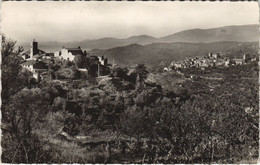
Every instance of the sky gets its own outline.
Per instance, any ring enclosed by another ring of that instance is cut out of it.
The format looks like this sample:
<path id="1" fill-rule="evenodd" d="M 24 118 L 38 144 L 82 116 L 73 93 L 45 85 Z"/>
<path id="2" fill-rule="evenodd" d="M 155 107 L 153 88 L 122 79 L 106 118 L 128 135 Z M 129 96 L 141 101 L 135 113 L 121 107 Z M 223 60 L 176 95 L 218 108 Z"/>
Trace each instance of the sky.
<path id="1" fill-rule="evenodd" d="M 79 41 L 87 39 L 96 39 L 106 37 L 124 38 L 136 35 L 150 35 L 156 37 L 161 37 L 181 31 L 196 28 L 205 29 L 233 25 L 258 24 L 259 20 L 258 2 L 175 2 L 152 2 L 154 1 L 144 2 L 136 1 L 132 2 L 120 1 L 121 2 L 95 1 L 85 2 L 81 1 L 6 1 L 1 4 L 1 32 L 8 37 L 21 42 L 29 42 L 35 39 L 42 42 L 49 41 L 57 41 L 62 42 L 75 41 Z"/>

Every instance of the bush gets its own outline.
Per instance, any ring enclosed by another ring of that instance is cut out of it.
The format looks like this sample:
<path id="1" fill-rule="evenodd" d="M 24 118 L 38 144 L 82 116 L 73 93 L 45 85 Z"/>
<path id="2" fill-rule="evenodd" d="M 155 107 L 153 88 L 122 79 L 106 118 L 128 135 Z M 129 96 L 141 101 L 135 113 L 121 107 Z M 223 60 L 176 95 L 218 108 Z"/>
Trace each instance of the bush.
<path id="1" fill-rule="evenodd" d="M 73 68 L 63 68 L 56 72 L 56 78 L 59 79 L 79 79 L 80 77 L 80 72 L 77 70 Z"/>

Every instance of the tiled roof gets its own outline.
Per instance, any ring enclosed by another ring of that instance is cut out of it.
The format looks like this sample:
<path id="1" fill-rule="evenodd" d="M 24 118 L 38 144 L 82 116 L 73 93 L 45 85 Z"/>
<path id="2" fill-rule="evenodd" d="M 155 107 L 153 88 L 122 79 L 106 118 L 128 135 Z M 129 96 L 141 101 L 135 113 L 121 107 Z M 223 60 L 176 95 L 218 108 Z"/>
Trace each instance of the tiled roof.
<path id="1" fill-rule="evenodd" d="M 97 56 L 91 56 L 88 58 L 95 60 L 99 60 Z"/>
<path id="2" fill-rule="evenodd" d="M 39 53 L 37 54 L 44 54 L 46 52 L 42 51 L 44 50 L 38 49 Z M 28 54 L 30 54 L 30 50 L 25 51 L 23 54 L 22 52 L 23 55 Z"/>
<path id="3" fill-rule="evenodd" d="M 44 54 L 46 52 L 42 51 L 44 50 L 38 49 L 39 50 L 39 54 Z"/>
<path id="4" fill-rule="evenodd" d="M 67 52 L 71 52 L 73 56 L 74 55 L 82 55 L 83 54 L 83 50 L 82 52 L 81 48 L 65 48 L 69 51 Z"/>
<path id="5" fill-rule="evenodd" d="M 46 56 L 54 56 L 54 53 L 46 53 Z"/>

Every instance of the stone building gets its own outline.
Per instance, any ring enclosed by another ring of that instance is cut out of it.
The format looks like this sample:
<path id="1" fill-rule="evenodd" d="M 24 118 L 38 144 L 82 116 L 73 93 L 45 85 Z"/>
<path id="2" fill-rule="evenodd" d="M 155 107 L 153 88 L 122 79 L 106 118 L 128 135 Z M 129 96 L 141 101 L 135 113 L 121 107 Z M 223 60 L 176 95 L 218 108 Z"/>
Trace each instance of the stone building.
<path id="1" fill-rule="evenodd" d="M 67 48 L 63 47 L 61 51 L 57 51 L 54 53 L 54 57 L 61 59 L 69 60 L 70 61 L 74 61 L 75 56 L 78 55 L 84 55 L 84 54 L 81 48 L 80 47 L 76 48 Z"/>
<path id="2" fill-rule="evenodd" d="M 21 64 L 23 68 L 27 69 L 28 70 L 33 73 L 33 77 L 37 80 L 40 80 L 41 76 L 42 75 L 40 74 L 44 72 L 47 71 L 47 67 L 45 63 L 41 61 L 33 60 L 28 60 L 26 61 Z"/>
<path id="3" fill-rule="evenodd" d="M 44 51 L 38 48 L 38 42 L 35 41 L 35 38 L 32 43 L 30 45 L 30 50 L 26 51 L 23 53 L 22 54 L 22 58 L 25 60 L 30 60 L 34 59 L 35 60 L 41 55 L 47 54 L 44 52 Z"/>

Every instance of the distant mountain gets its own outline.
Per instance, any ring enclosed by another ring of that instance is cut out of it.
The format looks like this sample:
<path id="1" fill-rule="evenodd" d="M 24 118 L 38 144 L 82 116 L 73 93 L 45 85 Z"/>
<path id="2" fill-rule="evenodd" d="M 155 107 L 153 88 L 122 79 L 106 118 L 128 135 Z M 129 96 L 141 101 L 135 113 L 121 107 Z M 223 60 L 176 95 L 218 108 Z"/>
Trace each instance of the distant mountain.
<path id="1" fill-rule="evenodd" d="M 156 43 L 145 45 L 132 44 L 127 46 L 114 48 L 106 50 L 101 50 L 97 49 L 90 51 L 90 55 L 104 56 L 108 58 L 110 63 L 112 63 L 113 59 L 116 64 L 123 65 L 134 65 L 138 63 L 143 63 L 150 67 L 166 66 L 172 61 L 176 61 L 184 59 L 187 57 L 199 57 L 207 55 L 210 52 L 221 52 L 224 56 L 232 58 L 242 58 L 243 53 L 248 53 L 252 55 L 253 54 L 257 55 L 258 49 L 258 42 L 232 42 L 222 41 L 224 42 L 200 43 Z"/>
<path id="2" fill-rule="evenodd" d="M 155 42 L 156 42 L 157 38 L 152 37 L 147 35 L 142 35 L 138 36 L 134 36 L 127 38 L 123 39 L 113 38 L 104 38 L 93 40 L 85 40 L 76 42 L 39 42 L 39 48 L 44 50 L 51 51 L 59 50 L 63 47 L 61 46 L 70 47 L 76 47 L 80 46 L 82 48 L 86 50 L 93 49 L 108 49 L 116 47 L 125 46 L 132 44 L 139 44 L 143 45 L 148 44 Z M 27 51 L 29 49 L 30 43 L 21 43 L 20 45 L 24 47 Z"/>
<path id="3" fill-rule="evenodd" d="M 64 46 L 69 47 L 73 46 L 77 42 L 41 42 L 36 40 L 38 43 L 38 48 L 42 50 L 43 50 L 48 53 L 50 52 L 54 52 L 61 49 Z M 26 51 L 30 49 L 30 43 L 26 42 L 19 42 L 18 40 L 17 46 L 21 46 L 25 49 L 23 50 Z"/>
<path id="4" fill-rule="evenodd" d="M 246 42 L 259 41 L 259 36 L 258 25 L 243 25 L 241 26 L 228 26 L 210 29 L 195 29 L 187 30 L 172 34 L 164 37 L 158 38 L 146 35 L 134 36 L 127 38 L 122 39 L 116 38 L 104 38 L 92 40 L 87 40 L 71 42 L 39 42 L 39 48 L 47 52 L 51 51 L 60 50 L 62 46 L 69 47 L 76 47 L 80 46 L 82 48 L 86 50 L 95 49 L 108 49 L 125 46 L 133 44 L 145 45 L 155 43 L 170 43 L 179 42 L 200 43 L 204 43 L 225 41 Z M 23 46 L 27 50 L 29 49 L 30 43 L 20 43 L 19 45 Z"/>
<path id="5" fill-rule="evenodd" d="M 207 43 L 211 42 L 228 41 L 247 42 L 258 41 L 259 39 L 259 32 L 258 25 L 245 25 L 241 26 L 228 26 L 210 29 L 194 29 L 183 31 L 157 39 L 159 40 L 157 41 L 169 43 L 174 42 L 182 42 L 201 43 L 199 42 Z"/>
<path id="6" fill-rule="evenodd" d="M 81 47 L 86 47 L 89 49 L 108 49 L 110 48 L 124 46 L 132 44 L 140 44 L 142 45 L 149 44 L 156 41 L 156 38 L 149 36 L 145 35 L 141 35 L 139 36 L 134 36 L 127 38 L 123 39 L 113 38 L 105 38 L 94 40 L 88 40 L 80 42 L 79 45 L 83 46 Z"/>

